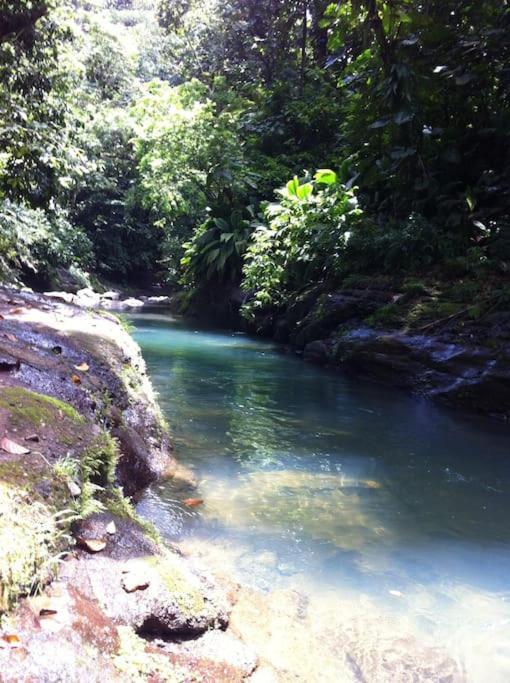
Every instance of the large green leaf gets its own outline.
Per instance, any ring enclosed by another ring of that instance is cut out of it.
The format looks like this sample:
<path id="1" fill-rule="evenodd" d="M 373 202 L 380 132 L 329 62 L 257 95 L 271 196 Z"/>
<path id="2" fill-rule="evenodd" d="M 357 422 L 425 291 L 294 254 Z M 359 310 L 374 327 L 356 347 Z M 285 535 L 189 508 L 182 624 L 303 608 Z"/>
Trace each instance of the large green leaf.
<path id="1" fill-rule="evenodd" d="M 337 174 L 333 170 L 329 169 L 318 169 L 314 177 L 316 182 L 322 184 L 331 185 L 337 183 Z"/>

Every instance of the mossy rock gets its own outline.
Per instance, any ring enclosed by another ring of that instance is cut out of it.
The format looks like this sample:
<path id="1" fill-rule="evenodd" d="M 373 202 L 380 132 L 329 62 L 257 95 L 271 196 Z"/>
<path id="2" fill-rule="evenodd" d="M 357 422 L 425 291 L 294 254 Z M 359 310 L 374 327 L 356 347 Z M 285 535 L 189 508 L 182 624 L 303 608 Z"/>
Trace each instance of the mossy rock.
<path id="1" fill-rule="evenodd" d="M 81 415 L 70 405 L 50 396 L 39 394 L 21 387 L 2 387 L 0 398 L 0 407 L 9 412 L 11 422 L 21 428 L 25 426 L 32 427 L 38 427 L 44 424 L 53 425 L 58 421 L 68 422 L 70 426 L 82 425 L 86 423 L 86 419 Z"/>

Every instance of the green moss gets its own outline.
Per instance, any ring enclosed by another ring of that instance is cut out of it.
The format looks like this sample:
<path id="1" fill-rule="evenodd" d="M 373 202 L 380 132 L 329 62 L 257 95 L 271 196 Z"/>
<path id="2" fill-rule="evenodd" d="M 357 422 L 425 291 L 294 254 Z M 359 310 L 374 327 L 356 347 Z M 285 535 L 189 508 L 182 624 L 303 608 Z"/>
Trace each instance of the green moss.
<path id="1" fill-rule="evenodd" d="M 402 323 L 403 308 L 397 304 L 388 304 L 378 309 L 370 316 L 366 320 L 367 323 L 375 327 L 380 327 L 397 326 Z"/>
<path id="2" fill-rule="evenodd" d="M 182 570 L 178 557 L 174 555 L 171 551 L 166 550 L 163 555 L 147 557 L 145 561 L 153 568 L 157 571 L 165 586 L 176 602 L 183 614 L 191 616 L 203 614 L 209 607 L 204 598 L 203 594 L 187 579 Z"/>
<path id="3" fill-rule="evenodd" d="M 71 406 L 55 398 L 39 394 L 20 387 L 7 387 L 2 389 L 2 393 L 0 397 L 0 407 L 10 412 L 12 424 L 39 426 L 44 423 L 51 424 L 65 416 L 75 424 L 84 424 L 87 420 L 82 416 Z"/>
<path id="4" fill-rule="evenodd" d="M 445 318 L 458 312 L 463 307 L 460 304 L 451 302 L 435 300 L 418 303 L 409 310 L 406 316 L 406 324 L 411 327 L 421 325 Z"/>
<path id="5" fill-rule="evenodd" d="M 161 536 L 155 526 L 149 521 L 139 516 L 130 500 L 123 495 L 121 490 L 117 487 L 112 487 L 105 495 L 103 499 L 105 508 L 114 515 L 118 517 L 131 520 L 137 524 L 151 540 L 158 544 L 162 544 Z"/>

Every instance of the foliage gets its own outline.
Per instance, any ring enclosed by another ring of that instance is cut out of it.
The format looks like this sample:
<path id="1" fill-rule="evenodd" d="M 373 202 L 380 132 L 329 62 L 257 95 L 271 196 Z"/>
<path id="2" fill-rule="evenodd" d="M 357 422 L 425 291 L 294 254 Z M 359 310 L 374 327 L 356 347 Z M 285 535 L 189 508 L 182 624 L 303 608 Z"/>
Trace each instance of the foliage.
<path id="1" fill-rule="evenodd" d="M 148 84 L 145 94 L 136 104 L 133 110 L 135 125 L 134 147 L 138 163 L 139 183 L 143 206 L 152 213 L 156 224 L 164 230 L 166 237 L 166 254 L 169 271 L 175 280 L 178 276 L 183 242 L 190 237 L 193 227 L 202 224 L 208 212 L 213 216 L 219 216 L 235 209 L 245 196 L 251 180 L 243 156 L 243 149 L 237 133 L 237 113 L 227 108 L 220 110 L 207 95 L 207 89 L 196 80 L 174 88 L 161 81 L 154 81 Z"/>
<path id="2" fill-rule="evenodd" d="M 313 179 L 301 182 L 296 176 L 279 191 L 280 202 L 266 205 L 264 212 L 266 223 L 259 226 L 255 232 L 252 244 L 248 249 L 244 274 L 243 287 L 253 295 L 245 306 L 245 314 L 250 315 L 271 305 L 284 303 L 290 292 L 299 289 L 305 282 L 316 282 L 340 271 L 349 238 L 361 215 L 354 189 L 341 182 L 335 171 L 325 169 L 317 171 Z"/>
<path id="3" fill-rule="evenodd" d="M 32 209 L 22 204 L 16 204 L 6 200 L 0 203 L 0 272 L 8 273 L 11 269 L 21 271 L 32 282 L 48 286 L 54 268 L 74 265 L 84 267 L 90 266 L 89 256 L 90 244 L 84 234 L 71 226 L 65 214 L 60 209 L 47 214 L 41 209 Z"/>
<path id="4" fill-rule="evenodd" d="M 200 227 L 196 229 L 190 242 L 184 244 L 185 253 L 181 263 L 185 271 L 185 281 L 198 286 L 204 282 L 229 280 L 235 282 L 240 280 L 243 262 L 242 258 L 247 248 L 252 231 L 250 222 L 242 218 L 240 212 L 233 211 L 228 222 L 222 218 L 209 218 Z"/>
<path id="5" fill-rule="evenodd" d="M 31 246 L 26 262 L 47 273 L 58 263 L 82 262 L 112 280 L 145 285 L 156 279 L 193 288 L 224 281 L 240 284 L 246 249 L 245 288 L 257 293 L 250 307 L 276 305 L 315 278 L 338 282 L 350 274 L 400 273 L 421 275 L 427 270 L 482 279 L 492 273 L 507 273 L 510 267 L 510 77 L 510 9 L 508 0 L 483 2 L 388 0 L 132 0 L 5 0 L 0 11 L 0 200 L 24 212 L 37 209 L 47 212 L 26 219 L 46 226 L 48 253 Z M 341 168 L 341 182 L 326 187 L 308 178 L 276 205 L 265 206 L 283 179 L 318 166 Z M 343 228 L 344 202 L 355 181 L 365 219 Z M 12 262 L 12 228 L 0 238 L 4 264 Z M 262 210 L 265 224 L 252 235 L 255 218 Z M 64 256 L 62 244 L 76 245 L 77 254 Z M 35 227 L 26 239 L 37 241 Z"/>

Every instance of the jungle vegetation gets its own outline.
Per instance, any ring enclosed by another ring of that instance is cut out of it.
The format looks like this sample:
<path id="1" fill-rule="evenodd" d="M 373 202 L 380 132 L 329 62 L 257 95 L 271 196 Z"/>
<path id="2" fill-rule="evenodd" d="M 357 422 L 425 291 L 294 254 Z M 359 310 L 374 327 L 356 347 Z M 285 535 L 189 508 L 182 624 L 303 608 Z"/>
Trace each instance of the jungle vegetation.
<path id="1" fill-rule="evenodd" d="M 145 286 L 156 282 L 193 291 L 223 283 L 243 287 L 247 294 L 246 315 L 282 304 L 310 282 L 329 281 L 334 286 L 350 275 L 380 273 L 478 279 L 488 283 L 507 277 L 510 266 L 510 3 L 506 0 L 339 0 L 0 0 L 0 275 L 40 288 L 51 287 L 63 270 L 86 284 L 91 274 L 108 282 Z"/>

